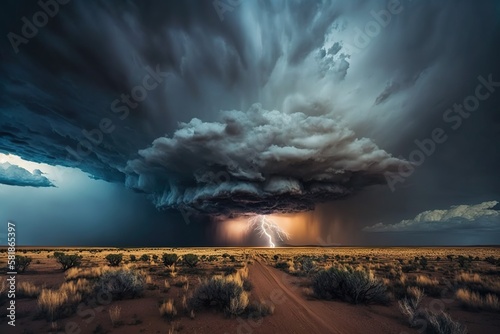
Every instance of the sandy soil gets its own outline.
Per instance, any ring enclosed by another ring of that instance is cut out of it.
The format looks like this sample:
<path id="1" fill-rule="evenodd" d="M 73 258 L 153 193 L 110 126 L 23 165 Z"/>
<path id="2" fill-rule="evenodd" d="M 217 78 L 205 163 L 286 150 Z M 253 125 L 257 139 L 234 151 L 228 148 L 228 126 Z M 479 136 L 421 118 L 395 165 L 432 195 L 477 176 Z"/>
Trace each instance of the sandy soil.
<path id="1" fill-rule="evenodd" d="M 399 316 L 394 317 L 390 314 L 398 315 L 398 311 L 390 307 L 379 306 L 350 305 L 345 303 L 313 300 L 307 300 L 296 280 L 290 276 L 274 268 L 262 264 L 261 260 L 257 260 L 254 265 L 250 267 L 250 275 L 255 287 L 253 293 L 260 299 L 276 302 L 275 314 L 265 318 L 256 333 L 268 334 L 275 333 L 304 333 L 313 334 L 336 333 L 409 333 L 416 332 L 409 329 Z"/>

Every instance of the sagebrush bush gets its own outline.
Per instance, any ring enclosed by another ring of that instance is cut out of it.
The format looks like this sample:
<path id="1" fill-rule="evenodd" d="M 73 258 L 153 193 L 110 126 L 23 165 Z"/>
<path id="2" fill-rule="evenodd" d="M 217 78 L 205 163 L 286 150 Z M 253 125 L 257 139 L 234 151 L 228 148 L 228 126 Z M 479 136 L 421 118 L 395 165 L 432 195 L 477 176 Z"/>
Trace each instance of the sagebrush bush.
<path id="1" fill-rule="evenodd" d="M 388 302 L 386 287 L 381 280 L 375 278 L 370 272 L 363 270 L 356 270 L 349 268 L 340 268 L 332 267 L 327 270 L 323 270 L 314 275 L 312 279 L 312 288 L 314 293 L 317 298 L 329 300 L 336 299 L 356 304 L 361 303 L 375 303 L 384 304 Z"/>
<path id="2" fill-rule="evenodd" d="M 412 298 L 405 298 L 399 301 L 399 305 L 401 312 L 407 317 L 411 327 L 419 327 L 424 329 L 427 334 L 468 334 L 467 330 L 465 326 L 455 321 L 446 313 L 444 311 L 436 312 L 426 309 L 420 309 L 419 306 L 420 301 L 418 301 Z"/>
<path id="3" fill-rule="evenodd" d="M 21 273 L 25 271 L 29 266 L 32 261 L 32 258 L 27 256 L 15 255 L 15 270 L 17 273 Z"/>
<path id="4" fill-rule="evenodd" d="M 123 254 L 108 254 L 105 258 L 109 263 L 112 266 L 119 266 L 123 258 Z"/>
<path id="5" fill-rule="evenodd" d="M 114 299 L 121 299 L 134 298 L 142 295 L 146 285 L 146 275 L 136 270 L 124 268 L 105 272 L 97 281 L 94 289 L 98 292 L 109 293 L 113 296 Z"/>
<path id="6" fill-rule="evenodd" d="M 54 257 L 56 260 L 61 266 L 63 270 L 64 271 L 65 271 L 71 268 L 80 266 L 82 258 L 82 256 L 76 254 L 68 255 L 62 252 L 54 252 Z"/>
<path id="7" fill-rule="evenodd" d="M 191 308 L 198 309 L 204 307 L 214 306 L 223 311 L 231 315 L 238 315 L 243 313 L 248 305 L 248 294 L 244 291 L 241 279 L 236 279 L 232 276 L 228 276 L 224 277 L 220 276 L 214 276 L 209 279 L 204 280 L 197 288 L 194 292 L 192 298 L 188 301 Z"/>

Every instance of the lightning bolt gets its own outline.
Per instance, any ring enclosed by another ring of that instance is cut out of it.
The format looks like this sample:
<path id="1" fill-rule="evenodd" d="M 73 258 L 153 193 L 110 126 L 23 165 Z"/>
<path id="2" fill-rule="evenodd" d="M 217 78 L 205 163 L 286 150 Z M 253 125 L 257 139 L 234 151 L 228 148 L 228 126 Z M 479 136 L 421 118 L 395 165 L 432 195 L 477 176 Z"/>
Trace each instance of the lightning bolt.
<path id="1" fill-rule="evenodd" d="M 274 248 L 276 246 L 274 241 L 276 237 L 282 241 L 290 239 L 290 235 L 279 226 L 267 217 L 263 215 L 258 215 L 249 219 L 249 228 L 250 228 L 258 232 L 259 236 L 264 236 L 268 239 L 269 243 L 269 247 Z"/>

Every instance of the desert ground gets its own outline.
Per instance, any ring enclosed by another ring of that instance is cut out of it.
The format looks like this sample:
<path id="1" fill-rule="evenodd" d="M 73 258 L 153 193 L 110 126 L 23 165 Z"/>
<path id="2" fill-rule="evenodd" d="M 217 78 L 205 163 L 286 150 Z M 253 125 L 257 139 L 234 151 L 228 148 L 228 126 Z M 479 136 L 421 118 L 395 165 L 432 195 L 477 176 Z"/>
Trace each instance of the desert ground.
<path id="1" fill-rule="evenodd" d="M 500 333 L 500 248 L 491 247 L 465 248 L 165 248 L 17 248 L 18 262 L 28 266 L 17 268 L 15 297 L 16 313 L 15 327 L 8 325 L 9 285 L 7 281 L 7 248 L 1 249 L 2 281 L 0 285 L 1 333 L 219 333 L 288 333 L 482 333 Z"/>

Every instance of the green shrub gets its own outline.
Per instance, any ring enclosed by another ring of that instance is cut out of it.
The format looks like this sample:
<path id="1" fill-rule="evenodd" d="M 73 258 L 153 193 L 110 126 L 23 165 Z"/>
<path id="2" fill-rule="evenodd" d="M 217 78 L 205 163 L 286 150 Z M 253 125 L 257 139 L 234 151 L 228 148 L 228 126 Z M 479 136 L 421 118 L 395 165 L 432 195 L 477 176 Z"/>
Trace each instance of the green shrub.
<path id="1" fill-rule="evenodd" d="M 119 269 L 105 272 L 98 280 L 95 287 L 97 293 L 109 293 L 115 299 L 120 299 L 133 298 L 139 296 L 143 293 L 146 283 L 146 276 L 139 271 L 127 269 Z"/>
<path id="2" fill-rule="evenodd" d="M 336 299 L 356 304 L 363 303 L 375 303 L 384 304 L 388 302 L 386 288 L 382 281 L 375 278 L 367 271 L 331 267 L 330 269 L 321 271 L 314 276 L 312 280 L 312 288 L 315 295 L 319 298 L 329 300 Z"/>
<path id="3" fill-rule="evenodd" d="M 188 265 L 188 266 L 192 268 L 196 266 L 199 260 L 197 255 L 193 254 L 190 253 L 183 256 L 184 263 Z"/>
<path id="4" fill-rule="evenodd" d="M 132 262 L 136 262 L 137 260 L 136 256 L 134 255 L 130 255 L 130 261 Z"/>
<path id="5" fill-rule="evenodd" d="M 165 266 L 171 266 L 177 262 L 178 258 L 177 254 L 173 253 L 164 253 L 162 256 L 162 260 Z"/>
<path id="6" fill-rule="evenodd" d="M 315 271 L 316 267 L 316 266 L 313 261 L 310 257 L 306 257 L 301 260 L 302 269 L 306 274 L 312 273 L 311 272 Z"/>
<path id="7" fill-rule="evenodd" d="M 76 254 L 68 255 L 62 252 L 54 252 L 54 257 L 56 260 L 61 266 L 63 270 L 64 271 L 65 271 L 73 267 L 77 267 L 81 265 L 82 256 Z"/>
<path id="8" fill-rule="evenodd" d="M 275 266 L 277 269 L 286 270 L 290 267 L 289 266 L 287 262 L 277 262 Z"/>
<path id="9" fill-rule="evenodd" d="M 148 254 L 144 254 L 138 259 L 144 262 L 149 262 L 150 260 L 150 256 Z"/>
<path id="10" fill-rule="evenodd" d="M 109 263 L 112 266 L 119 266 L 123 258 L 123 254 L 108 254 L 105 258 Z"/>
<path id="11" fill-rule="evenodd" d="M 15 271 L 19 273 L 21 273 L 25 271 L 28 267 L 32 261 L 32 258 L 27 256 L 15 255 Z"/>
<path id="12" fill-rule="evenodd" d="M 427 268 L 428 262 L 426 258 L 422 256 L 419 260 L 419 263 L 423 270 L 425 270 Z"/>

